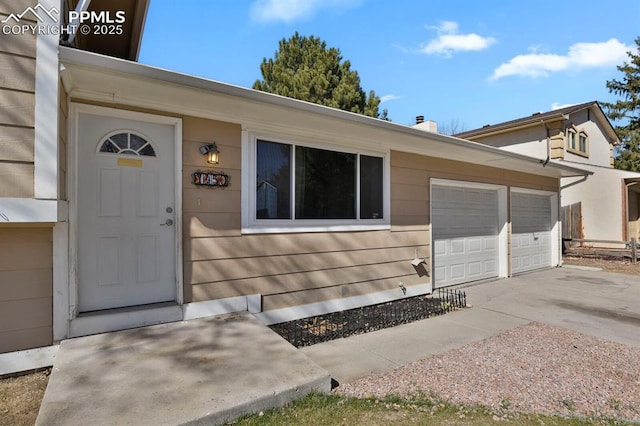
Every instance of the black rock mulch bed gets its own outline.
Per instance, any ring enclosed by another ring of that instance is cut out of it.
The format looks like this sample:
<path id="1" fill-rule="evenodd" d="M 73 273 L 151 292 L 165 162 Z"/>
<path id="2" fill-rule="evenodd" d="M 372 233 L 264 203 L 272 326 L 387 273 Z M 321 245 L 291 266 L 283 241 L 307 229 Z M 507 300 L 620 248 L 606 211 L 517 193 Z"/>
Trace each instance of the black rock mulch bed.
<path id="1" fill-rule="evenodd" d="M 271 325 L 270 328 L 298 348 L 336 339 L 378 330 L 412 322 L 443 314 L 455 310 L 466 307 L 466 295 L 462 290 L 438 289 L 433 295 L 409 297 L 404 299 L 311 317 Z"/>

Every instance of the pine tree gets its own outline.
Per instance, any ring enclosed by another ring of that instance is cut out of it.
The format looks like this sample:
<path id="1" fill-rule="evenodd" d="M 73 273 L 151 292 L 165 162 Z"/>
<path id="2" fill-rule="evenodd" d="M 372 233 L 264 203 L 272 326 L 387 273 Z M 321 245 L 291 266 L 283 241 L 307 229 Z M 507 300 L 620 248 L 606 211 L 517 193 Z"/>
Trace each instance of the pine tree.
<path id="1" fill-rule="evenodd" d="M 602 103 L 603 108 L 607 111 L 607 115 L 613 121 L 622 123 L 615 127 L 621 144 L 618 148 L 618 155 L 615 160 L 615 168 L 634 171 L 640 171 L 640 36 L 635 41 L 638 48 L 635 53 L 630 50 L 627 54 L 631 60 L 616 68 L 625 75 L 622 80 L 614 79 L 606 82 L 606 86 L 610 92 L 621 98 L 614 103 Z"/>
<path id="2" fill-rule="evenodd" d="M 360 84 L 358 72 L 351 69 L 350 61 L 344 61 L 339 49 L 327 46 L 325 42 L 314 36 L 300 36 L 297 31 L 290 39 L 282 39 L 279 43 L 279 50 L 275 52 L 275 59 L 264 58 L 260 66 L 263 79 L 255 81 L 253 88 L 259 90 L 323 105 L 382 119 L 388 119 L 386 110 L 379 112 L 380 99 L 372 89 L 367 96 Z"/>

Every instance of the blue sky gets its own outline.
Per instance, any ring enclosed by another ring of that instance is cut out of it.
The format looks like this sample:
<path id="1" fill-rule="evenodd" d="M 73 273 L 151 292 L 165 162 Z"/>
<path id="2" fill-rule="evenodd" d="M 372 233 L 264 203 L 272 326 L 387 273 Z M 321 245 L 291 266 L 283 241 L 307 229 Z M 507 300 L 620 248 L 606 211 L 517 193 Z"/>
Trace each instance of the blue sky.
<path id="1" fill-rule="evenodd" d="M 451 0 L 412 1 L 352 0 L 181 0 L 178 8 L 176 0 L 152 0 L 148 14 L 139 62 L 249 88 L 261 76 L 259 66 L 264 57 L 272 58 L 282 38 L 288 38 L 297 31 L 302 35 L 313 35 L 326 41 L 328 46 L 339 48 L 359 74 L 364 91 L 374 90 L 384 101 L 381 107 L 388 109 L 390 119 L 401 124 L 413 124 L 417 114 L 436 121 L 442 127 L 456 127 L 460 131 L 497 123 L 566 105 L 595 100 L 616 101 L 604 86 L 607 80 L 623 77 L 615 66 L 629 59 L 625 52 L 635 48 L 634 39 L 640 36 L 640 1 L 600 0 L 565 1 Z"/>

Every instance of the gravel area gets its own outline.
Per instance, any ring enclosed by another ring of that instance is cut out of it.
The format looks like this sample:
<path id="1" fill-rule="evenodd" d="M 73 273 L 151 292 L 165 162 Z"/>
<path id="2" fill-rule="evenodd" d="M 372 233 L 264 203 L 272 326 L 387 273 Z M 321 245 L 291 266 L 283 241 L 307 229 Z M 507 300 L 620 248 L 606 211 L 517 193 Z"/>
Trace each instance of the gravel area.
<path id="1" fill-rule="evenodd" d="M 420 393 L 435 394 L 453 403 L 483 405 L 497 411 L 514 411 L 530 413 L 595 416 L 611 416 L 640 422 L 640 348 L 610 342 L 561 328 L 533 322 L 504 332 L 481 341 L 409 364 L 387 373 L 372 375 L 354 382 L 341 385 L 334 391 L 342 395 L 361 397 L 382 397 L 389 394 L 406 395 Z"/>

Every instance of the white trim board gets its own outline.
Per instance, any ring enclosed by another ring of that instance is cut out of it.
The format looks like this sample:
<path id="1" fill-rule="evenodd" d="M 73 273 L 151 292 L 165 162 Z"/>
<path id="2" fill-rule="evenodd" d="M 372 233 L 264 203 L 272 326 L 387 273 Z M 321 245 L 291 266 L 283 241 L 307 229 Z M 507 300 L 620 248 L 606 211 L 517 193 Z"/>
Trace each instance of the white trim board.
<path id="1" fill-rule="evenodd" d="M 60 201 L 52 199 L 14 198 L 0 198 L 0 223 L 53 223 L 66 220 L 68 212 L 68 205 L 66 201 Z"/>
<path id="2" fill-rule="evenodd" d="M 4 353 L 0 354 L 0 376 L 52 366 L 60 345 L 50 346 L 26 350 Z"/>
<path id="3" fill-rule="evenodd" d="M 137 307 L 108 310 L 93 314 L 82 315 L 75 318 L 70 321 L 69 332 L 69 337 L 76 337 L 141 327 L 164 323 L 180 321 L 183 319 L 181 306 L 173 304 L 161 304 L 157 305 L 151 305 L 142 309 Z"/>
<path id="4" fill-rule="evenodd" d="M 183 305 L 183 274 L 182 221 L 182 120 L 179 118 L 76 103 L 70 103 L 69 110 L 69 137 L 68 158 L 69 170 L 67 183 L 69 198 L 69 271 L 68 288 L 63 287 L 67 284 L 58 279 L 53 291 L 69 298 L 67 308 L 63 310 L 62 303 L 54 305 L 54 321 L 56 333 L 62 333 L 64 328 L 61 323 L 65 322 L 69 324 L 68 336 L 55 336 L 60 339 L 72 336 L 79 336 L 83 333 L 91 334 L 107 331 L 111 327 L 132 328 L 125 325 L 126 318 L 132 322 L 133 326 L 149 325 L 148 321 L 156 321 L 154 314 L 150 312 L 151 319 L 140 319 L 135 315 L 109 317 L 115 325 L 100 326 L 95 319 L 78 318 L 78 255 L 77 251 L 78 237 L 78 204 L 77 200 L 78 186 L 77 165 L 79 160 L 78 155 L 78 132 L 81 114 L 85 114 L 139 121 L 144 122 L 174 126 L 175 168 L 174 184 L 175 200 L 175 228 L 176 254 L 175 258 L 176 278 L 175 300 L 177 305 Z M 180 308 L 180 319 L 174 314 L 167 315 L 167 320 L 159 320 L 159 322 L 168 322 L 183 319 Z M 157 309 L 151 306 L 150 311 Z M 96 315 L 92 318 L 100 317 Z"/>
<path id="5" fill-rule="evenodd" d="M 255 295 L 240 296 L 197 302 L 188 303 L 183 305 L 183 321 L 237 312 L 247 311 L 250 313 L 259 313 L 262 308 L 261 300 L 262 294 L 253 294 Z"/>
<path id="6" fill-rule="evenodd" d="M 34 179 L 34 198 L 57 200 L 59 192 L 58 188 L 59 182 L 58 176 L 59 158 L 58 142 L 59 130 L 59 100 L 58 47 L 59 37 L 55 32 L 38 34 L 36 44 L 35 106 Z M 60 7 L 60 2 L 55 0 L 41 0 L 39 4 L 48 10 Z M 47 15 L 43 24 L 50 26 L 58 25 Z"/>

